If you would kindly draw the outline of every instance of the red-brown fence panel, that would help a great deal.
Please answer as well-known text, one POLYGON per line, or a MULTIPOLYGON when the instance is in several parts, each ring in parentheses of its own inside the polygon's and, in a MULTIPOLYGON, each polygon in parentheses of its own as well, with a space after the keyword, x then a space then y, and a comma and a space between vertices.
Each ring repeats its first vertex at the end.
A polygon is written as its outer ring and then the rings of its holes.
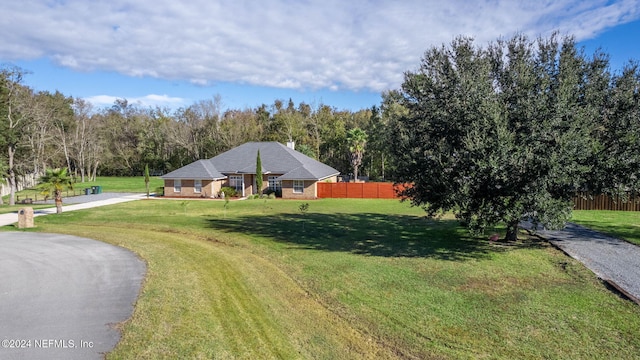
POLYGON ((332 198, 347 198, 348 191, 347 188, 348 183, 329 183, 332 187, 332 198))
POLYGON ((322 182, 318 182, 317 185, 317 194, 318 198, 332 198, 332 192, 333 186, 332 188, 331 183, 322 182))
POLYGON ((347 185, 347 198, 363 198, 363 183, 346 183, 347 185))
POLYGON ((379 188, 383 185, 385 185, 385 183, 361 183, 362 187, 362 198, 379 198, 379 188))
POLYGON ((336 183, 318 183, 318 198, 373 198, 392 199, 399 198, 396 193, 396 189, 403 189, 405 185, 400 185, 397 187, 392 183, 377 183, 373 182, 359 183, 351 183, 340 182, 336 183))
POLYGON ((392 184, 388 184, 388 185, 385 183, 386 186, 380 186, 378 189, 378 196, 382 199, 395 199, 399 197, 396 193, 396 187, 392 184))
MULTIPOLYGON (((398 192, 407 188, 411 184, 401 184, 368 182, 364 183, 349 183, 341 182, 335 183, 319 182, 317 185, 318 198, 368 198, 391 199, 400 199, 398 192)), ((574 210, 607 210, 630 211, 640 211, 640 196, 629 194, 629 201, 623 202, 620 198, 615 198, 605 195, 589 195, 586 193, 579 193, 574 198, 574 210)))

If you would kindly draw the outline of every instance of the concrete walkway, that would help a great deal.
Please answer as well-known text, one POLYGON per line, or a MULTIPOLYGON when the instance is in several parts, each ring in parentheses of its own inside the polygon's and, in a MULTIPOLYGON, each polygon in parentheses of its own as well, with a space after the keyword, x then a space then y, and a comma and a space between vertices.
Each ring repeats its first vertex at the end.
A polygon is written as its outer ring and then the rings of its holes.
MULTIPOLYGON (((127 202, 146 198, 146 194, 114 193, 105 193, 101 194, 76 196, 71 198, 65 198, 63 204, 63 212, 86 209, 90 208, 127 202), (65 202, 74 204, 65 205, 65 202)), ((18 222, 18 213, 14 213, 0 214, 0 226, 10 225, 18 222)), ((56 213, 56 208, 55 207, 43 209, 34 210, 34 216, 41 216, 56 213)), ((25 205, 26 208, 31 205, 25 205)))
POLYGON ((541 236, 573 258, 581 262, 601 279, 616 288, 636 303, 640 304, 640 247, 620 239, 597 232, 575 224, 570 223, 562 230, 556 231, 544 230, 536 232, 541 236))

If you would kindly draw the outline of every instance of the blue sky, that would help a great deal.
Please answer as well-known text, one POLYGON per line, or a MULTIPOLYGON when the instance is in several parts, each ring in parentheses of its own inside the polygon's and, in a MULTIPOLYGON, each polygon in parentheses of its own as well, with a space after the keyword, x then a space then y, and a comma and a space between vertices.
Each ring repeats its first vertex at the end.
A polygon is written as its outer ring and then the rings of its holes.
POLYGON ((224 108, 241 108, 272 104, 277 99, 328 105, 341 109, 357 110, 379 104, 381 91, 400 87, 404 71, 416 69, 425 50, 449 42, 458 35, 473 36, 480 45, 521 32, 532 37, 545 36, 556 30, 574 36, 589 54, 599 47, 611 55, 612 70, 617 70, 630 59, 640 59, 640 0, 562 0, 550 1, 474 0, 406 0, 402 1, 380 0, 193 0, 186 2, 170 0, 9 0, 3 3, 3 20, 0 24, 0 63, 11 63, 31 72, 23 83, 37 90, 60 91, 66 95, 88 100, 97 108, 109 106, 119 97, 146 106, 161 106, 176 109, 220 94, 224 108))

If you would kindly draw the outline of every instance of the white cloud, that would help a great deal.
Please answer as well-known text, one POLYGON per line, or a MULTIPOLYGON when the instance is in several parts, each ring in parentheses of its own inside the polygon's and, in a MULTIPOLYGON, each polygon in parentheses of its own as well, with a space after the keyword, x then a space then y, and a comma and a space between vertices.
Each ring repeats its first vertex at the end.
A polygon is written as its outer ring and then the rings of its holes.
MULTIPOLYGON (((186 99, 164 95, 151 94, 141 97, 131 97, 125 98, 129 103, 138 105, 146 108, 149 107, 165 107, 174 108, 182 105, 186 105, 188 101, 186 99)), ((95 106, 94 107, 99 108, 110 107, 116 102, 114 101, 124 99, 121 97, 107 95, 99 95, 85 98, 83 99, 95 106)))
POLYGON ((483 43, 520 32, 533 36, 545 35, 555 30, 574 35, 580 40, 591 38, 610 27, 640 18, 640 2, 633 0, 596 0, 590 1, 570 0, 518 1, 505 0, 395 1, 373 0, 246 1, 228 0, 194 0, 187 2, 171 0, 70 0, 53 2, 49 0, 10 0, 3 7, 3 20, 0 24, 0 59, 17 60, 47 57, 62 66, 81 71, 113 71, 136 77, 146 76, 172 80, 183 80, 202 85, 227 82, 286 88, 367 90, 378 91, 399 86, 404 71, 415 68, 427 47, 449 42, 458 35, 468 35, 483 43))

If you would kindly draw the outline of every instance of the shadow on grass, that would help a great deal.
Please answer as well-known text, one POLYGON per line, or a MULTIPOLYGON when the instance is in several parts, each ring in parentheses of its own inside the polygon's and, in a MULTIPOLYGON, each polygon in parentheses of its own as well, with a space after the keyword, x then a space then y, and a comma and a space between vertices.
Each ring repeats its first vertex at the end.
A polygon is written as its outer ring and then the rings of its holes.
POLYGON ((305 215, 299 214, 248 215, 225 219, 207 219, 209 227, 219 231, 239 233, 269 237, 277 242, 288 244, 292 247, 325 251, 347 252, 361 255, 391 257, 428 257, 449 260, 463 260, 485 258, 492 252, 501 251, 490 245, 486 240, 470 237, 467 231, 459 227, 456 220, 431 220, 415 216, 368 213, 346 214, 347 213, 323 214, 310 213, 305 215))

